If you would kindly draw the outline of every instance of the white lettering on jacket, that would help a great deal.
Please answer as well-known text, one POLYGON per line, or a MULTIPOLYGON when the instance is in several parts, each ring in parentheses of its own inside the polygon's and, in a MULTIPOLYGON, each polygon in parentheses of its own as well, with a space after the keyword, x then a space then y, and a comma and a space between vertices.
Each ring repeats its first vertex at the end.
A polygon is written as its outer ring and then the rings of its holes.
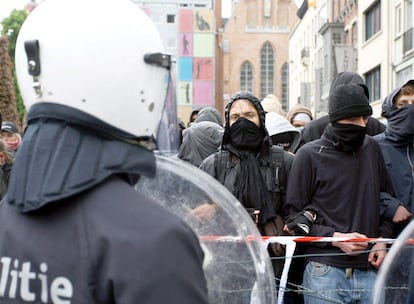
POLYGON ((18 292, 22 301, 29 302, 43 303, 66 304, 70 304, 73 294, 73 286, 71 282, 68 278, 62 276, 54 278, 48 287, 48 278, 47 273, 48 267, 46 263, 42 263, 39 265, 40 273, 33 272, 31 269, 31 262, 25 262, 21 263, 17 258, 13 260, 9 257, 2 257, 0 260, 1 269, 0 276, 0 298, 16 299, 17 294, 18 292), (36 280, 40 282, 41 290, 31 291, 31 283, 36 280))

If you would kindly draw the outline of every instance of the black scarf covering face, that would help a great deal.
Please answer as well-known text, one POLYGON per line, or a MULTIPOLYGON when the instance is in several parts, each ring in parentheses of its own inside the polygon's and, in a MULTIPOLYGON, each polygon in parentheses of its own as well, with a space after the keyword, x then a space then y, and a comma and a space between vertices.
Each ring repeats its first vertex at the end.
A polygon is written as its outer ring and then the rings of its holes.
POLYGON ((414 105, 405 105, 400 108, 395 110, 389 115, 386 133, 387 138, 392 141, 399 144, 403 145, 412 144, 414 137, 414 105))
POLYGON ((229 151, 238 156, 240 160, 240 167, 237 173, 235 187, 235 196, 242 204, 247 209, 252 208, 250 209, 260 210, 259 219, 259 224, 265 224, 270 219, 276 216, 275 204, 268 190, 261 173, 260 168, 259 161, 253 151, 236 149, 230 145, 228 145, 229 151))
POLYGON ((340 149, 346 152, 356 152, 362 145, 364 141, 366 133, 366 128, 357 125, 349 124, 343 124, 334 122, 329 126, 327 128, 327 133, 331 135, 337 142, 340 149))
POLYGON ((263 129, 258 127, 255 123, 243 117, 241 117, 230 126, 230 141, 233 147, 241 149, 257 149, 262 143, 264 138, 264 134, 263 129))

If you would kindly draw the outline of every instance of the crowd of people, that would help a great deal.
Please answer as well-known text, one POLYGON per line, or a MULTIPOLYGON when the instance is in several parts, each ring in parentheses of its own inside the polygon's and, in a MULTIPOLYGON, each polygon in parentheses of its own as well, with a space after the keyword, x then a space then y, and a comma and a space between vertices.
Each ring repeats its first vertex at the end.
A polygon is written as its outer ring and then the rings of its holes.
MULTIPOLYGON (((276 231, 281 234, 356 238, 397 237, 412 218, 414 179, 413 175, 414 149, 413 143, 414 129, 414 80, 409 80, 394 90, 384 99, 382 115, 386 120, 385 124, 372 116, 372 109, 369 103, 369 91, 361 76, 353 72, 344 72, 338 74, 331 87, 328 114, 315 120, 309 110, 299 104, 286 114, 275 96, 271 95, 260 101, 249 92, 238 92, 231 97, 224 111, 225 121, 222 142, 215 141, 215 147, 198 167, 217 179, 239 200, 255 222, 260 232, 266 236, 265 227, 281 215, 286 224, 283 231, 276 231), (276 146, 284 149, 283 162, 278 163, 269 151, 276 146), (280 167, 279 176, 285 176, 275 183, 271 173, 273 167, 280 167), (276 184, 282 186, 272 188, 276 184)), ((356 242, 334 242, 323 246, 312 244, 298 246, 296 253, 307 257, 294 260, 290 271, 288 288, 283 303, 322 303, 332 301, 370 303, 376 275, 386 255, 387 247, 384 243, 356 242), (355 293, 356 286, 366 292, 355 293)), ((217 209, 210 205, 204 205, 194 212, 202 218, 211 218, 217 209)), ((282 264, 277 260, 273 264, 277 284, 280 279, 282 264)), ((272 258, 277 255, 269 247, 269 253, 272 258)))
MULTIPOLYGON (((3 121, 0 134, 0 247, 2 292, 0 297, 8 303, 208 303, 208 290, 203 265, 204 254, 198 238, 187 222, 154 202, 150 195, 135 190, 134 186, 142 175, 153 179, 156 169, 157 138, 167 138, 159 133, 159 125, 167 115, 163 112, 169 102, 171 85, 166 83, 171 69, 171 56, 164 53, 159 33, 146 14, 129 1, 76 0, 64 15, 58 14, 60 5, 48 0, 36 9, 22 26, 16 46, 16 69, 21 92, 27 111, 27 126, 23 134, 15 122, 3 121), (96 55, 103 54, 104 70, 97 70, 96 55), (71 65, 64 73, 55 67, 60 61, 71 65), (111 37, 122 47, 123 56, 117 55, 111 37), (53 28, 42 21, 52 17, 53 28), (67 48, 55 47, 68 41, 67 48), (116 21, 109 27, 108 20, 116 21), (99 6, 99 15, 94 11, 99 6)), ((286 113, 273 93, 262 100, 250 92, 240 91, 232 95, 223 112, 212 106, 194 109, 187 124, 179 122, 180 145, 175 156, 207 173, 228 189, 241 204, 261 235, 304 235, 340 238, 396 238, 411 220, 414 204, 414 80, 408 80, 393 90, 383 101, 382 114, 386 124, 373 117, 368 88, 361 76, 353 72, 341 72, 331 84, 328 114, 315 120, 310 109, 298 104, 286 113)), ((300 244, 289 273, 284 303, 370 303, 377 272, 386 257, 387 244, 364 241, 336 242, 300 244)), ((284 264, 285 247, 273 242, 267 249, 275 275, 275 286, 279 286, 284 264)), ((207 202, 192 209, 189 214, 203 222, 211 221, 220 210, 220 202, 207 202)), ((249 282, 240 287, 249 293, 256 287, 249 282)), ((223 303, 231 301, 224 296, 223 303)))

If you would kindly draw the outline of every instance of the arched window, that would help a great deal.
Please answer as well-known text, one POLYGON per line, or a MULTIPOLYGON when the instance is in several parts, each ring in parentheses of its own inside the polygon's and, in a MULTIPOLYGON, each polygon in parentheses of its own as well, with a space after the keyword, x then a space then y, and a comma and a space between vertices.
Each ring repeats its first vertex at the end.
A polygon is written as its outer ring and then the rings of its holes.
POLYGON ((273 48, 269 42, 266 42, 261 50, 261 62, 260 60, 261 68, 261 75, 260 90, 260 94, 261 98, 265 97, 269 94, 275 94, 274 85, 274 65, 275 59, 274 52, 273 48))
POLYGON ((244 91, 248 91, 253 92, 253 70, 252 65, 249 61, 245 61, 242 65, 241 67, 240 76, 240 89, 244 91))

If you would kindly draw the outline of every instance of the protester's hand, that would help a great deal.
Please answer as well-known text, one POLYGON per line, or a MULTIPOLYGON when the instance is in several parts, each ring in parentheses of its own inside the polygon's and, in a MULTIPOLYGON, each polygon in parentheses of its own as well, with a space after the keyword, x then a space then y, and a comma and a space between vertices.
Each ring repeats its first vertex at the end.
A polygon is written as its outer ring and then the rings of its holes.
MULTIPOLYGON (((359 255, 361 252, 366 250, 368 246, 368 242, 350 242, 347 241, 343 242, 332 242, 332 245, 339 248, 344 252, 350 255, 359 255)), ((355 238, 367 238, 367 236, 360 233, 355 232, 351 233, 345 233, 335 232, 332 237, 337 237, 342 238, 340 237, 355 238)))
POLYGON ((368 260, 371 265, 375 268, 378 269, 381 265, 386 255, 387 251, 387 247, 385 243, 376 243, 372 248, 372 250, 369 255, 368 260))
POLYGON ((294 229, 290 230, 288 226, 288 225, 285 224, 283 228, 283 231, 288 233, 289 234, 294 236, 295 234, 295 233, 294 229))
POLYGON ((314 209, 306 209, 290 216, 286 219, 286 224, 284 228, 284 231, 290 233, 288 234, 297 235, 308 235, 316 219, 316 209, 312 208, 314 209))
POLYGON ((401 205, 397 208, 392 220, 394 224, 402 224, 409 221, 411 219, 412 215, 403 205, 401 205))
POLYGON ((196 218, 201 221, 206 222, 210 221, 216 214, 218 206, 215 204, 211 204, 205 203, 193 209, 189 214, 191 216, 196 218))

